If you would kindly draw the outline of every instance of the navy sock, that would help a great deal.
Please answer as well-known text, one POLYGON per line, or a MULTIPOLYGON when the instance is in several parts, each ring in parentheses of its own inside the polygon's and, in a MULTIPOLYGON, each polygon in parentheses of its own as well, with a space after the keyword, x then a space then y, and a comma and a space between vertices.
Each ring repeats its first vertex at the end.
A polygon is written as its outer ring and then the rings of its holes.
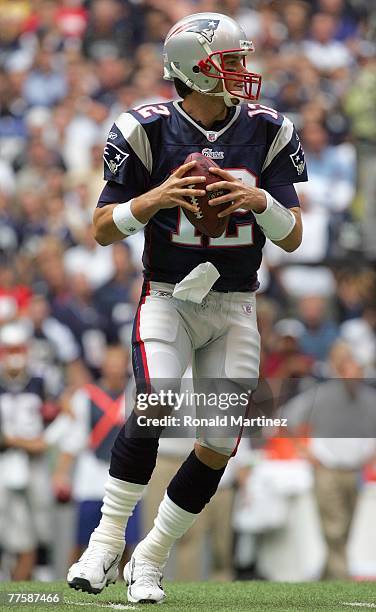
POLYGON ((137 416, 133 411, 126 423, 119 432, 111 452, 111 459, 109 472, 112 477, 129 482, 137 484, 147 484, 149 481, 155 466, 158 452, 159 438, 162 428, 155 429, 155 431, 149 433, 153 437, 145 437, 145 433, 146 428, 138 426, 137 421, 137 416))
POLYGON ((198 514, 210 500, 217 490, 220 480, 225 470, 225 467, 218 470, 211 468, 200 461, 193 450, 171 481, 167 489, 167 495, 174 503, 184 510, 191 513, 198 514))

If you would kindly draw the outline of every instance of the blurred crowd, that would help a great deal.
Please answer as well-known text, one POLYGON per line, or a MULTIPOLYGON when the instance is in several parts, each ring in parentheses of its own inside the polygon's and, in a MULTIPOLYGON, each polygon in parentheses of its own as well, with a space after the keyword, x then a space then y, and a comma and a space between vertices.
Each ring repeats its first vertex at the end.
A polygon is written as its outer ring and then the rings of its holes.
MULTIPOLYGON (((376 10, 368 0, 220 0, 128 0, 0 0, 0 327, 21 320, 25 334, 22 340, 4 340, 4 345, 26 347, 33 370, 48 383, 42 401, 44 409, 39 429, 23 435, 7 432, 15 447, 29 453, 44 452, 44 446, 17 446, 15 439, 34 435, 38 441, 42 431, 60 410, 69 414, 72 394, 89 385, 102 385, 108 345, 128 353, 133 319, 140 295, 142 238, 138 236, 105 248, 94 243, 90 222, 103 184, 103 147, 110 127, 120 112, 137 105, 176 97, 171 84, 162 79, 162 47, 167 31, 178 19, 193 12, 214 11, 226 13, 239 21, 256 48, 249 65, 263 75, 262 104, 274 107, 293 119, 304 145, 310 182, 299 185, 304 229, 303 243, 296 252, 287 254, 269 242, 261 271, 258 310, 262 347, 261 374, 266 377, 299 380, 310 378, 321 380, 334 375, 332 346, 351 346, 352 377, 372 379, 375 373, 376 283, 375 264, 376 205, 376 63, 375 54, 376 10)), ((57 498, 64 499, 64 479, 70 470, 62 465, 55 481, 57 498)), ((37 538, 22 570, 28 572, 36 561, 37 538)), ((78 455, 89 442, 84 438, 73 450, 67 445, 66 454, 78 455)), ((9 388, 9 376, 1 372, 0 388, 9 388)), ((242 482, 235 475, 232 484, 242 482)))

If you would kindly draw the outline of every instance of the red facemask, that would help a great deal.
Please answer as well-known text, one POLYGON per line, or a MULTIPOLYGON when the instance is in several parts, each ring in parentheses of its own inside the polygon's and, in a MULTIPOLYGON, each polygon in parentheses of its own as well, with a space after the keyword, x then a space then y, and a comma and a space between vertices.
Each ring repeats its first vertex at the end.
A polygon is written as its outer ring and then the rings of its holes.
MULTIPOLYGON (((229 70, 225 68, 224 57, 227 54, 232 54, 241 53, 243 49, 230 49, 232 50, 217 51, 212 53, 205 59, 199 61, 198 65, 202 74, 208 77, 224 80, 230 80, 242 84, 243 91, 226 89, 230 95, 240 98, 252 101, 258 101, 260 94, 262 78, 260 74, 248 72, 240 72, 229 70), (212 73, 213 68, 216 70, 216 74, 212 73), (219 59, 214 60, 215 55, 219 59)), ((243 54, 241 58, 244 67, 246 70, 246 59, 243 54)))

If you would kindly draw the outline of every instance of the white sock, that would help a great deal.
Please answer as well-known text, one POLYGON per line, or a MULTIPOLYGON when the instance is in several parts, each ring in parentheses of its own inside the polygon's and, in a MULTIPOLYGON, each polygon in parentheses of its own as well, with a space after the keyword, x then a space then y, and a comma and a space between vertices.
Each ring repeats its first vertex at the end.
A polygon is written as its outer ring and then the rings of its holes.
POLYGON ((109 475, 105 487, 105 494, 101 510, 102 516, 99 524, 93 532, 90 538, 90 543, 101 544, 108 548, 117 552, 123 552, 125 541, 125 537, 124 533, 127 522, 133 511, 137 503, 141 498, 146 485, 130 483, 113 477, 109 475))
POLYGON ((157 516, 154 522, 154 526, 144 539, 137 546, 134 552, 135 559, 146 561, 158 566, 162 569, 166 563, 171 549, 175 541, 184 535, 193 524, 198 516, 198 514, 194 514, 186 511, 175 504, 166 493, 159 507, 157 516))

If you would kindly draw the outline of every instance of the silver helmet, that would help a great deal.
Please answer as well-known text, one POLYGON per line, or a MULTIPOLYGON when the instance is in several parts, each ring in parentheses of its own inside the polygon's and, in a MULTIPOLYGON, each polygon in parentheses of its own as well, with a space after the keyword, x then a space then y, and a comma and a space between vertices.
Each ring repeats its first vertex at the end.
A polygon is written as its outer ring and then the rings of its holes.
POLYGON ((183 18, 172 27, 167 35, 164 45, 164 78, 168 80, 179 79, 190 88, 201 93, 214 96, 222 96, 227 106, 237 105, 243 99, 254 101, 259 98, 262 78, 259 74, 251 73, 246 70, 246 56, 254 50, 253 42, 247 40, 243 31, 233 19, 225 15, 217 13, 198 13, 183 18), (240 55, 245 71, 237 72, 226 70, 224 60, 226 55, 240 55), (237 89, 231 90, 226 89, 226 79, 242 84, 242 90, 237 89), (213 91, 219 82, 222 82, 222 91, 214 93, 213 91))

